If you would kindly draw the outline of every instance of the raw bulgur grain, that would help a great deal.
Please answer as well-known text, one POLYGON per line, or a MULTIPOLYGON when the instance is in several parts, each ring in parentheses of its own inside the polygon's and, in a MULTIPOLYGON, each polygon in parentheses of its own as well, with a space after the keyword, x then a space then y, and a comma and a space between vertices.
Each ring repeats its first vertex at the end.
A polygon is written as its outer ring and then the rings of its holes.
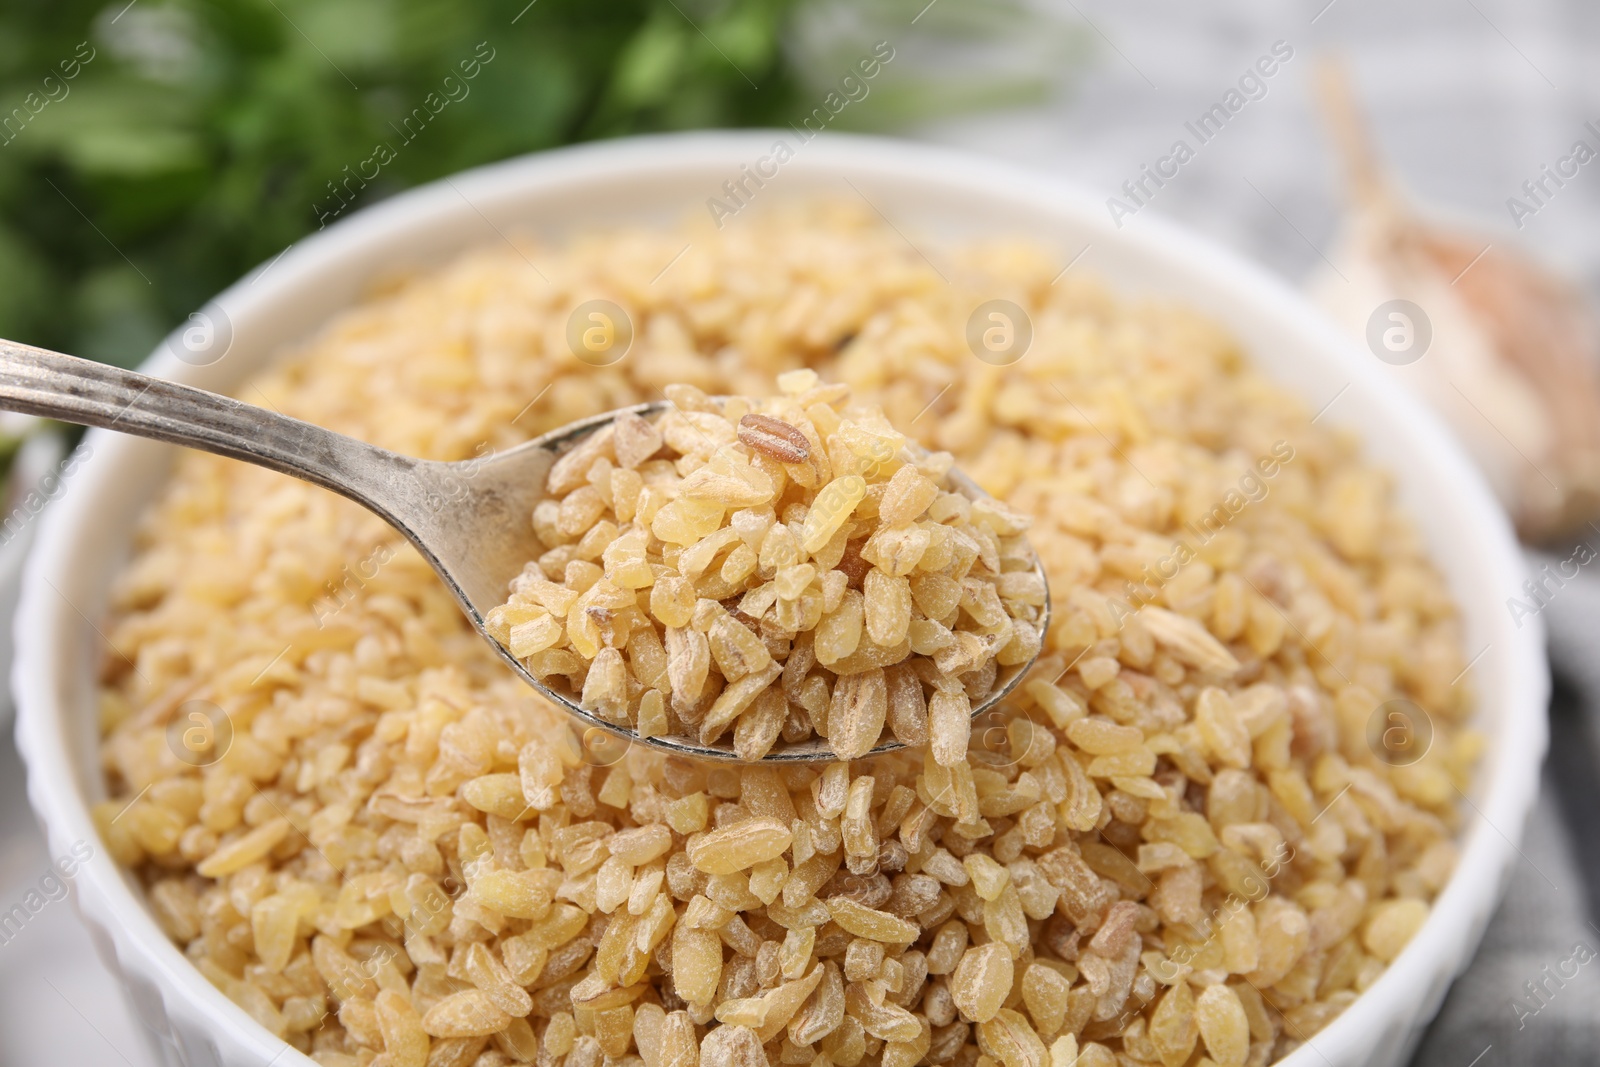
POLYGON ((995 664, 1019 670, 1040 647, 1047 590, 1023 534, 1030 521, 989 499, 969 500, 949 477, 952 456, 923 450, 892 428, 879 409, 849 405, 849 388, 822 384, 814 371, 781 374, 779 398, 713 397, 680 382, 665 387, 671 406, 653 419, 629 412, 572 446, 548 473, 549 492, 531 516, 543 552, 511 584, 509 601, 488 613, 486 629, 541 678, 604 720, 650 737, 677 735, 706 746, 729 747, 746 762, 763 758, 781 737, 791 744, 822 735, 841 760, 864 756, 888 734, 903 744, 931 739, 934 757, 947 765, 965 758, 972 709, 1000 684, 995 664), (542 654, 553 648, 578 654, 580 667, 542 654), (886 668, 895 671, 895 713, 891 719, 886 668), (939 666, 940 676, 924 682, 917 664, 939 666), (963 649, 961 662, 946 662, 948 649, 963 649), (604 573, 585 565, 598 550, 604 573))
MULTIPOLYGON (((110 797, 96 812, 107 847, 147 883, 153 913, 205 975, 263 1025, 326 1065, 538 1062, 545 1067, 798 1067, 824 1052, 833 1066, 1114 1067, 1121 1061, 1262 1063, 1287 1053, 1344 1009, 1415 931, 1453 864, 1454 789, 1468 787, 1472 753, 1459 629, 1447 590, 1357 448, 1249 370, 1229 338, 1184 310, 1121 303, 1024 243, 952 250, 959 281, 951 287, 870 214, 826 205, 700 231, 674 270, 650 283, 686 236, 630 230, 533 250, 550 284, 509 249, 486 249, 352 309, 255 385, 274 407, 410 454, 458 460, 688 381, 706 393, 754 394, 776 375, 809 367, 843 384, 1032 519, 1056 606, 1039 665, 1009 702, 973 726, 969 759, 947 768, 913 749, 847 765, 738 772, 633 750, 599 767, 556 713, 500 667, 417 555, 365 511, 302 483, 208 456, 184 455, 116 588, 101 706, 110 797), (565 354, 565 315, 598 292, 627 302, 639 328, 628 360, 596 369, 565 354), (974 362, 961 343, 972 305, 1006 292, 1034 319, 1033 348, 1008 368, 974 362), (1416 764, 1390 767, 1365 742, 1372 710, 1403 696, 1432 717, 1433 745, 1416 764), (169 750, 167 727, 189 701, 213 703, 233 726, 226 755, 201 767, 169 750), (1238 507, 1241 472, 1276 454, 1275 474, 1238 507)), ((658 670, 709 678, 709 647, 663 644, 658 670)), ((944 696, 938 669, 911 680, 884 669, 891 728, 915 681, 935 685, 927 715, 944 696)), ((806 665, 779 684, 815 718, 830 712, 806 665)), ((958 591, 926 581, 910 595, 930 619, 958 591)), ((658 587, 662 610, 693 622, 693 591, 658 587)), ((578 530, 595 510, 587 495, 558 520, 578 530)), ((657 448, 637 425, 623 451, 657 448)))

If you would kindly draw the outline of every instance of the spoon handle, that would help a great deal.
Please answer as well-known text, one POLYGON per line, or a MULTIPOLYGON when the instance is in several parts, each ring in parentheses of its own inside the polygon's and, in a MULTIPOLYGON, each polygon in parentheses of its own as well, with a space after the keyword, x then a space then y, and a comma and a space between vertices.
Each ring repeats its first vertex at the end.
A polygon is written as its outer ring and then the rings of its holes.
POLYGON ((318 484, 355 500, 399 527, 415 490, 417 461, 280 414, 207 391, 48 350, 0 339, 0 408, 171 442, 251 463, 318 484))

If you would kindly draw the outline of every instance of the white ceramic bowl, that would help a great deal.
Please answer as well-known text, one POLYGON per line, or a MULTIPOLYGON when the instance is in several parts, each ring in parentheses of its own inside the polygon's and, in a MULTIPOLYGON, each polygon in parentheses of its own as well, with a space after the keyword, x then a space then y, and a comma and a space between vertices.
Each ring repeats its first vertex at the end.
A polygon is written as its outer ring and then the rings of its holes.
MULTIPOLYGON (((1524 568, 1509 525, 1477 474, 1435 417, 1384 379, 1385 366, 1344 338, 1288 286, 1235 256, 1145 212, 1117 230, 1096 197, 970 156, 892 140, 825 136, 805 145, 786 131, 696 134, 631 139, 561 150, 489 166, 394 197, 303 241, 217 298, 235 334, 227 357, 205 368, 180 362, 165 345, 144 368, 149 372, 213 389, 229 390, 262 368, 272 354, 355 302, 370 278, 400 267, 437 265, 464 246, 500 241, 513 228, 552 234, 592 224, 670 221, 696 210, 781 138, 798 152, 757 195, 756 206, 786 197, 826 194, 864 195, 907 234, 945 238, 980 232, 1021 233, 1059 248, 1063 264, 1089 246, 1080 265, 1125 291, 1173 298, 1203 310, 1229 326, 1261 368, 1334 422, 1359 432, 1371 457, 1396 473, 1404 505, 1420 525, 1465 614, 1467 646, 1480 699, 1479 725, 1490 737, 1469 812, 1459 867, 1420 933, 1369 992, 1286 1062, 1294 1067, 1401 1064, 1477 944, 1514 861, 1546 742, 1547 671, 1538 619, 1513 627, 1502 602, 1520 588, 1524 568)), ((132 523, 166 478, 173 448, 96 430, 89 437, 94 452, 45 521, 24 591, 14 684, 20 704, 19 743, 29 767, 29 793, 56 855, 95 837, 88 806, 105 795, 96 757, 93 681, 102 643, 90 621, 104 614, 109 582, 128 556, 132 523)), ((75 881, 80 910, 165 1060, 195 1067, 310 1063, 259 1027, 202 977, 158 930, 135 883, 98 847, 75 881)))
MULTIPOLYGON (((24 567, 37 530, 38 521, 33 510, 33 502, 41 498, 47 502, 65 490, 61 462, 65 449, 62 436, 54 432, 36 432, 23 443, 6 478, 0 515, 7 528, 0 536, 0 678, 9 673, 13 662, 12 621, 19 601, 24 567)), ((9 693, 0 694, 0 730, 10 725, 12 702, 9 693)))

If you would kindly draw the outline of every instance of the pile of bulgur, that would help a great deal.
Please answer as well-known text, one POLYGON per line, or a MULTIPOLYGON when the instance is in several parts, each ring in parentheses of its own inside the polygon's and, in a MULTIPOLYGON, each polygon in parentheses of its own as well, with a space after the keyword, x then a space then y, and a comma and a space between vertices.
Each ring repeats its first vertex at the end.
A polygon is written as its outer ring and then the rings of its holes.
POLYGON ((1357 446, 1250 370, 1230 338, 1190 311, 1122 302, 1034 245, 1011 242, 939 251, 951 284, 868 211, 827 204, 747 217, 720 230, 597 232, 558 246, 490 247, 380 293, 340 318, 241 394, 398 451, 448 460, 506 447, 576 418, 649 400, 675 381, 712 393, 759 394, 775 375, 811 366, 1035 519, 1028 536, 1045 563, 1055 607, 1040 661, 1002 714, 974 729, 971 758, 950 768, 909 749, 864 761, 749 770, 670 759, 641 745, 602 767, 557 714, 490 654, 420 558, 378 520, 323 490, 225 460, 188 454, 148 519, 115 591, 101 706, 110 799, 95 809, 107 847, 146 882, 152 912, 198 968, 263 1025, 323 1064, 707 1067, 843 1067, 1263 1064, 1295 1048, 1367 988, 1421 923, 1455 861, 1456 800, 1475 753, 1458 622, 1443 583, 1357 446), (613 367, 588 367, 564 346, 569 309, 602 294, 634 315, 635 350, 613 367), (1011 367, 980 363, 962 343, 971 308, 999 296, 1028 309, 1034 346, 1011 367), (1425 755, 1402 766, 1368 747, 1372 715, 1397 699, 1420 705, 1434 728, 1425 755), (222 758, 183 758, 170 740, 190 722, 210 723, 222 758))
POLYGON ((511 584, 510 599, 488 613, 486 628, 539 678, 599 717, 645 738, 672 735, 723 749, 748 762, 766 757, 780 737, 791 746, 821 737, 839 760, 863 757, 887 736, 904 745, 927 745, 934 760, 949 767, 966 760, 973 708, 995 692, 1002 667, 1020 671, 1040 650, 1047 589, 1024 533, 1030 520, 988 497, 964 495, 950 478, 953 456, 911 444, 876 408, 849 405, 849 386, 824 383, 808 368, 779 375, 779 398, 713 397, 683 382, 665 387, 670 407, 651 419, 629 411, 569 447, 552 466, 532 521, 542 551, 511 584))

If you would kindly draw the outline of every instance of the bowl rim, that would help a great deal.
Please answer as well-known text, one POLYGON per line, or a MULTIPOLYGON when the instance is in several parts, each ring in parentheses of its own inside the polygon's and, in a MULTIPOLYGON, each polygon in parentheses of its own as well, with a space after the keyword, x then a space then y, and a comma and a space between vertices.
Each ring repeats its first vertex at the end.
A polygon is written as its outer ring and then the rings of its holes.
MULTIPOLYGON (((1204 276, 1234 294, 1251 315, 1279 323, 1306 342, 1307 359, 1331 361, 1414 436, 1422 465, 1459 490, 1459 505, 1471 515, 1485 582, 1516 589, 1527 572, 1509 523, 1478 473, 1432 411, 1388 383, 1348 338, 1284 281, 1226 248, 1148 210, 1120 230, 1112 225, 1096 194, 1040 173, 971 153, 891 138, 827 133, 815 138, 791 165, 1022 201, 1178 271, 1204 276)), ((1545 709, 1549 686, 1542 619, 1536 616, 1515 630, 1499 627, 1497 640, 1506 640, 1504 693, 1478 693, 1479 710, 1494 700, 1502 704, 1493 776, 1475 781, 1474 817, 1462 819, 1458 866, 1434 901, 1425 925, 1378 979, 1335 1020, 1278 1063, 1299 1067, 1354 1062, 1378 1037, 1414 1039, 1443 996, 1444 985, 1466 965, 1520 851, 1517 842, 1535 798, 1547 734, 1545 709), (1451 968, 1439 981, 1440 960, 1451 968)), ((303 239, 220 294, 213 303, 260 311, 285 298, 293 278, 330 270, 372 245, 403 237, 468 205, 580 187, 585 180, 661 170, 733 172, 787 130, 700 131, 633 137, 549 150, 479 167, 394 195, 303 239)), ((93 492, 65 493, 42 517, 18 612, 17 659, 11 676, 18 706, 17 741, 28 770, 28 794, 54 854, 75 841, 99 842, 65 733, 64 674, 76 666, 73 640, 61 637, 82 625, 51 584, 73 568, 72 530, 94 521, 93 492)), ((206 1028, 206 1043, 265 1062, 312 1063, 270 1034, 202 975, 164 934, 116 861, 100 846, 75 877, 77 907, 97 933, 101 952, 131 990, 128 974, 157 987, 161 1004, 183 1024, 206 1028)), ((130 441, 102 429, 87 437, 95 450, 78 477, 89 486, 130 441)), ((145 372, 186 382, 203 376, 173 355, 176 332, 142 365, 145 372)))

